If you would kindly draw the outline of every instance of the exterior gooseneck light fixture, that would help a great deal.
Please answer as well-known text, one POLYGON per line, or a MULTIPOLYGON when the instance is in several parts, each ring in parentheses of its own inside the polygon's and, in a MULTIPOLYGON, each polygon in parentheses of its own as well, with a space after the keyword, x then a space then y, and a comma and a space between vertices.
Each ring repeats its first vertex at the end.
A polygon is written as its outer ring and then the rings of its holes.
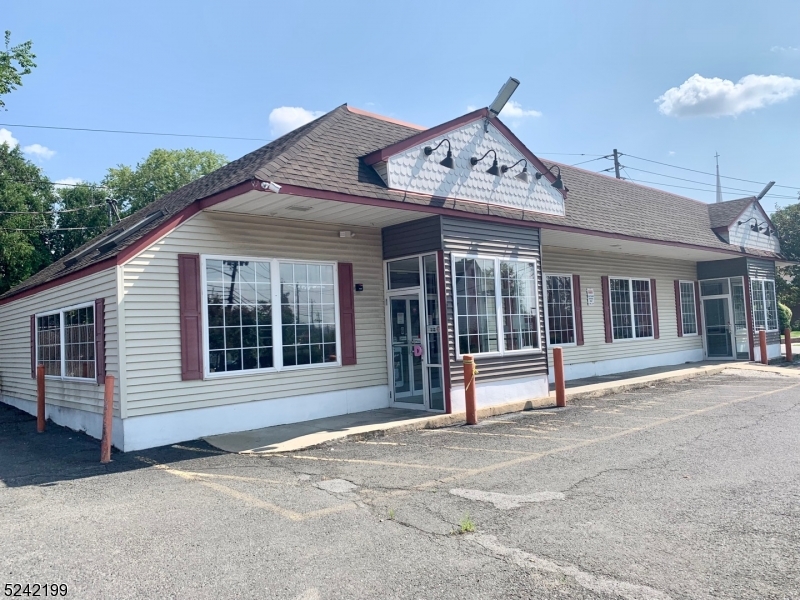
MULTIPOLYGON (((558 165, 552 165, 547 171, 552 174, 552 169, 557 169, 558 173, 556 176, 556 180, 551 184, 553 188, 561 190, 560 189, 564 188, 563 182, 561 177, 560 168, 558 165)), ((544 177, 542 173, 537 172, 534 177, 538 180, 544 177)))
POLYGON ((452 155, 451 146, 449 139, 445 138, 434 147, 426 146, 424 149, 424 155, 429 156, 443 144, 446 143, 448 148, 446 156, 439 164, 445 167, 450 169, 454 169, 454 160, 452 155))
POLYGON ((758 224, 758 220, 754 217, 750 217, 750 218, 744 221, 738 221, 737 225, 742 225, 747 223, 752 220, 754 224, 750 225, 750 229, 755 232, 757 232, 761 231, 761 227, 758 224))
POLYGON ((487 157, 490 152, 494 155, 493 165, 485 172, 495 176, 500 176, 500 171, 496 152, 492 149, 489 149, 483 156, 479 158, 473 157, 470 158, 470 164, 474 167, 480 162, 487 157))
POLYGON ((510 166, 503 165, 501 168, 501 172, 504 174, 511 169, 523 162, 526 163, 522 171, 515 176, 515 178, 525 183, 529 183, 528 164, 527 159, 521 159, 510 166))

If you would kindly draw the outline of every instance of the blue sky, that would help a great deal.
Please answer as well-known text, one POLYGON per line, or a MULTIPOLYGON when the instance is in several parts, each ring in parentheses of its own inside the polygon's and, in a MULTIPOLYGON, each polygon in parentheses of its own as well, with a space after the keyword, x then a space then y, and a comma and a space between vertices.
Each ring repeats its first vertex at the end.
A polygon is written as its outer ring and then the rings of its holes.
MULTIPOLYGON (((572 164, 620 149, 629 178, 706 190, 663 188, 708 202, 714 199, 713 187, 661 177, 642 170, 713 184, 713 177, 645 162, 633 156, 711 172, 717 150, 723 175, 796 187, 776 188, 764 204, 768 210, 791 203, 800 188, 800 5, 796 0, 728 1, 687 1, 445 2, 418 1, 386 2, 260 2, 244 0, 179 2, 140 0, 133 2, 4 0, 1 26, 12 31, 12 43, 33 39, 38 66, 19 90, 6 97, 7 111, 0 114, 0 123, 46 125, 266 138, 287 127, 287 117, 326 111, 344 103, 429 127, 491 102, 508 75, 522 82, 513 98, 517 111, 501 116, 535 154, 572 164), (307 111, 276 111, 285 106, 307 111)), ((233 160, 258 146, 260 142, 140 136, 31 129, 0 125, 54 179, 100 180, 109 166, 137 163, 155 147, 213 149, 233 160)), ((723 185, 758 192, 760 184, 723 180, 723 185)), ((603 158, 581 166, 599 171, 612 165, 603 158)), ((733 190, 725 199, 748 195, 733 190)))

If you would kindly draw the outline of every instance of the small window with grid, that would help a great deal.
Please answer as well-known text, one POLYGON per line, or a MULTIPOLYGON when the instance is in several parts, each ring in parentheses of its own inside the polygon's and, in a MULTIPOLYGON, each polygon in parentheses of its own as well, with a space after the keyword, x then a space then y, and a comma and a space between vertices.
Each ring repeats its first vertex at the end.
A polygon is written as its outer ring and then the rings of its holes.
POLYGON ((455 260, 455 282, 457 309, 459 354, 474 354, 500 351, 497 331, 497 318, 495 268, 495 260, 463 257, 455 260))
POLYGON ((94 306, 88 306, 71 310, 64 311, 64 365, 66 377, 89 379, 95 379, 95 351, 94 328, 94 306))
POLYGON ((538 347, 538 327, 536 285, 536 269, 534 263, 517 261, 500 261, 500 286, 503 312, 503 331, 506 351, 532 349, 538 347))
POLYGON ((766 318, 765 304, 763 292, 763 282, 759 280, 752 280, 751 283, 752 305, 754 326, 756 331, 767 329, 766 318))
POLYGON ((36 335, 37 341, 37 363, 45 366, 45 374, 51 376, 61 376, 61 315, 58 313, 44 316, 37 317, 37 331, 36 335))
POLYGON ((572 283, 572 275, 546 275, 547 317, 549 341, 550 345, 562 345, 575 343, 575 324, 572 283))
POLYGON ((332 363, 337 363, 336 336, 336 313, 333 265, 311 264, 280 262, 283 365, 287 366, 332 363))
POLYGON ((693 282, 685 282, 681 281, 680 286, 681 318, 683 335, 692 335, 698 333, 695 290, 695 286, 693 282))
POLYGON ((651 290, 650 289, 650 281, 645 279, 627 279, 609 278, 613 339, 618 340, 644 338, 652 338, 654 334, 651 290))
POLYGON ((206 285, 209 367, 210 373, 271 368, 273 366, 271 265, 267 262, 228 260, 206 260, 206 285))

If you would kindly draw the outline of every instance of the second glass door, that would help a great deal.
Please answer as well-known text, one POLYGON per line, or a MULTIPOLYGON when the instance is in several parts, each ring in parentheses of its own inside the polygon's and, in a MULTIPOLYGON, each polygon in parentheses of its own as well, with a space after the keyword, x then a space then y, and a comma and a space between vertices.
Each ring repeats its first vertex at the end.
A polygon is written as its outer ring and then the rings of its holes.
POLYGON ((392 349, 394 377, 394 397, 396 402, 421 405, 425 403, 423 365, 423 340, 421 335, 420 308, 419 295, 392 296, 389 301, 392 330, 392 349))

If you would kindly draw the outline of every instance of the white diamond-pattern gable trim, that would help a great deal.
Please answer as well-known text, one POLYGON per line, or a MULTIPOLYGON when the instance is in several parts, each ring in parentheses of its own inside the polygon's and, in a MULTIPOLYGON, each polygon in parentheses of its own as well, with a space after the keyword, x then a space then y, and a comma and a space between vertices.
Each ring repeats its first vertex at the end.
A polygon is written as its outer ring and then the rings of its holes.
POLYGON ((392 189, 444 198, 460 199, 561 216, 565 214, 563 195, 549 183, 546 177, 537 180, 534 176, 537 170, 528 160, 529 183, 525 183, 515 177, 523 169, 524 162, 504 174, 495 176, 486 172, 495 157, 491 154, 473 167, 470 163, 470 158, 483 156, 489 149, 497 152, 498 166, 509 166, 526 157, 490 122, 485 131, 483 118, 418 144, 390 157, 386 163, 386 176, 387 186, 392 189), (444 137, 450 141, 455 168, 450 169, 439 164, 447 152, 447 143, 443 144, 430 156, 425 155, 424 148, 428 146, 435 147, 444 137))
POLYGON ((729 243, 732 245, 752 249, 763 250, 780 253, 780 244, 776 235, 766 235, 760 231, 754 231, 750 228, 755 222, 763 228, 770 227, 765 214, 757 203, 753 203, 744 212, 728 229, 729 235, 729 243), (742 225, 737 224, 742 221, 742 225))

